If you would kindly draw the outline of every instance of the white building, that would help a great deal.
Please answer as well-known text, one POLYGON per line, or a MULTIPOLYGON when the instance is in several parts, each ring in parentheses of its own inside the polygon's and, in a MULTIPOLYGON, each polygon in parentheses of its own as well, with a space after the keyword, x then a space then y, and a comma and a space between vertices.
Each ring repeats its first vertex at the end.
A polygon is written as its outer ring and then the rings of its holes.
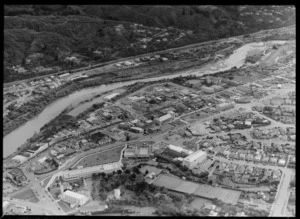
POLYGON ((193 151, 187 150, 181 147, 169 144, 168 147, 170 149, 179 153, 183 152, 184 153, 189 154, 189 155, 193 153, 193 151))
POLYGON ((197 151, 191 154, 185 158, 184 159, 182 164, 185 166, 186 166, 191 169, 193 168, 199 163, 204 162, 202 161, 206 160, 207 156, 206 152, 200 150, 198 151, 197 151))
POLYGON ((69 73, 64 73, 66 74, 59 75, 60 80, 61 79, 66 77, 70 75, 69 73))
POLYGON ((286 160, 284 159, 279 159, 278 161, 278 165, 283 166, 285 166, 286 162, 286 160))
POLYGON ((169 114, 167 114, 165 115, 155 119, 154 121, 160 125, 161 125, 166 122, 171 120, 172 118, 173 120, 173 115, 169 114))
POLYGON ((7 201, 3 201, 3 209, 4 211, 7 207, 8 209, 8 207, 10 204, 11 203, 7 201))
POLYGON ((61 200, 63 200, 65 202, 69 203, 71 207, 74 207, 79 205, 81 206, 85 204, 89 199, 90 198, 84 195, 67 190, 61 196, 61 200))
POLYGON ((43 163, 46 161, 47 157, 44 157, 38 160, 38 162, 42 164, 43 163))
POLYGON ((216 106, 217 110, 218 110, 222 111, 227 110, 231 108, 234 108, 235 106, 234 102, 231 102, 227 103, 223 103, 219 104, 216 106))
POLYGON ((100 172, 108 173, 112 173, 113 171, 122 170, 121 167, 124 165, 120 162, 114 162, 116 163, 105 164, 97 166, 87 167, 85 168, 72 170, 66 171, 63 172, 63 178, 66 180, 71 180, 78 179, 82 177, 86 178, 91 177, 93 173, 102 173, 100 172))
POLYGON ((86 206, 86 205, 80 208, 80 213, 88 214, 89 213, 103 211, 108 208, 108 205, 104 204, 102 204, 96 203, 98 204, 90 205, 86 206))
POLYGON ((119 200, 120 198, 121 193, 120 189, 114 189, 114 195, 116 200, 119 200))
POLYGON ((20 155, 16 155, 16 156, 12 158, 12 160, 16 160, 20 163, 24 163, 25 162, 28 160, 26 157, 20 155))
POLYGON ((106 100, 110 100, 119 95, 121 93, 113 93, 109 95, 103 98, 106 100))

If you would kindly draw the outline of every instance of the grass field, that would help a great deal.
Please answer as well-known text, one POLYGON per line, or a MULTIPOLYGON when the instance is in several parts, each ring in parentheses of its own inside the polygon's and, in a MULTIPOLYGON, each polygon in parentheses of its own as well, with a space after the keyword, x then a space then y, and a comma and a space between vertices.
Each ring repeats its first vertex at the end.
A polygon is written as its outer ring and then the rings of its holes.
POLYGON ((160 175, 156 181, 152 184, 159 186, 164 186, 165 188, 184 193, 189 193, 194 194, 201 197, 210 199, 217 198, 227 203, 233 203, 233 204, 237 203, 241 193, 241 191, 231 190, 218 187, 214 187, 202 184, 195 183, 182 180, 181 179, 166 175, 160 175))
POLYGON ((49 181, 50 181, 51 177, 51 176, 47 177, 43 182, 43 187, 45 188, 49 181))
POLYGON ((58 196, 60 193, 60 188, 58 187, 56 188, 52 188, 50 191, 51 196, 56 200, 60 199, 58 197, 58 196))
POLYGON ((145 166, 144 166, 141 168, 140 169, 141 172, 144 173, 146 172, 147 169, 149 173, 154 172, 157 176, 162 170, 163 169, 158 169, 158 168, 151 166, 147 165, 145 166))
POLYGON ((16 195, 12 196, 12 198, 19 199, 35 203, 37 203, 39 200, 36 196, 31 189, 28 189, 24 191, 20 193, 19 193, 16 195))
POLYGON ((74 209, 70 208, 69 204, 66 203, 62 201, 58 201, 59 206, 61 207, 63 211, 67 213, 73 210, 74 209))
POLYGON ((165 175, 160 175, 157 179, 153 184, 159 186, 163 186, 168 189, 174 189, 181 184, 182 180, 179 178, 169 176, 165 175))
POLYGON ((124 147, 119 147, 108 151, 96 153, 91 155, 89 155, 83 158, 77 163, 73 166, 72 165, 71 169, 77 169, 78 166, 82 166, 83 168, 95 166, 119 161, 120 160, 121 152, 122 151, 124 147))

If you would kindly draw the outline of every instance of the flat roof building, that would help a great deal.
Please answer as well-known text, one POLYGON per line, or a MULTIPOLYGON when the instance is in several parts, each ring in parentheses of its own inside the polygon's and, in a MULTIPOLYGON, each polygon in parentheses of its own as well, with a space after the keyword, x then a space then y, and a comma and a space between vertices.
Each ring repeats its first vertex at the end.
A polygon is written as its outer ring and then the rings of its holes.
POLYGON ((81 206, 85 204, 89 199, 90 198, 84 195, 67 190, 61 196, 61 200, 70 204, 71 208, 79 205, 81 206))
POLYGON ((155 119, 154 121, 160 124, 161 124, 168 121, 172 119, 173 117, 171 114, 167 114, 165 115, 155 119))
POLYGON ((83 214, 89 213, 103 211, 108 208, 108 205, 106 204, 101 204, 97 203, 95 204, 81 207, 80 209, 80 213, 85 213, 83 214))
POLYGON ((84 178, 92 177, 90 176, 94 173, 106 172, 104 173, 112 173, 113 171, 122 170, 121 167, 124 165, 120 162, 116 162, 114 163, 106 164, 90 167, 79 169, 64 171, 63 174, 64 179, 67 180, 79 179, 81 177, 86 177, 84 178))
POLYGON ((192 168, 193 168, 199 163, 204 162, 202 161, 206 160, 207 156, 206 152, 205 152, 201 150, 197 151, 191 154, 185 158, 183 159, 183 163, 181 163, 185 166, 186 166, 191 169, 192 168))
POLYGON ((110 100, 119 95, 121 93, 113 93, 109 95, 104 97, 105 100, 110 100))

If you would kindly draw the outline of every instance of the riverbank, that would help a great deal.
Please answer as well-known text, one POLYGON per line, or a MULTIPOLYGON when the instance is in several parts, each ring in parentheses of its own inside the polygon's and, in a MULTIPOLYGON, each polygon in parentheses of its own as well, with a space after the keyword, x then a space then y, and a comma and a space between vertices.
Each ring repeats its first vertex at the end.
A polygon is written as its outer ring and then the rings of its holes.
MULTIPOLYGON (((220 75, 224 73, 224 71, 232 71, 233 74, 236 70, 230 70, 234 67, 241 67, 244 65, 244 61, 247 50, 253 49, 248 43, 234 52, 227 59, 216 62, 211 62, 200 67, 192 67, 188 69, 179 69, 173 72, 168 72, 165 74, 159 76, 155 75, 142 75, 140 76, 136 75, 135 78, 113 78, 108 75, 108 79, 88 81, 84 80, 70 83, 68 86, 73 86, 69 89, 64 89, 64 91, 58 94, 65 97, 56 100, 52 100, 53 102, 43 110, 40 114, 13 131, 4 137, 4 145, 11 145, 7 150, 4 146, 4 157, 10 154, 17 148, 33 135, 35 131, 39 131, 40 128, 65 110, 65 108, 75 101, 75 100, 83 95, 97 92, 99 94, 138 82, 153 81, 159 81, 165 79, 175 78, 175 77, 192 75, 203 76, 211 74, 220 75), (106 83, 106 87, 102 85, 106 83), (14 137, 18 135, 18 139, 14 137)), ((256 45, 259 43, 253 43, 250 45, 256 45)))

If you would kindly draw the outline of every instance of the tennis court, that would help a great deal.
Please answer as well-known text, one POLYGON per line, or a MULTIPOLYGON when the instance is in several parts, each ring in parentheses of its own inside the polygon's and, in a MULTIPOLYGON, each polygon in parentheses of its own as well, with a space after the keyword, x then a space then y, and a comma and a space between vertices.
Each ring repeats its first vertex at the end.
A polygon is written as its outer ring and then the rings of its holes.
POLYGON ((163 186, 168 189, 183 193, 187 193, 194 194, 200 197, 211 199, 217 198, 223 201, 224 202, 229 203, 236 204, 239 199, 241 192, 236 190, 226 189, 219 187, 215 187, 203 184, 200 184, 183 180, 180 179, 169 175, 160 175, 156 181, 152 184, 159 186, 163 186))

